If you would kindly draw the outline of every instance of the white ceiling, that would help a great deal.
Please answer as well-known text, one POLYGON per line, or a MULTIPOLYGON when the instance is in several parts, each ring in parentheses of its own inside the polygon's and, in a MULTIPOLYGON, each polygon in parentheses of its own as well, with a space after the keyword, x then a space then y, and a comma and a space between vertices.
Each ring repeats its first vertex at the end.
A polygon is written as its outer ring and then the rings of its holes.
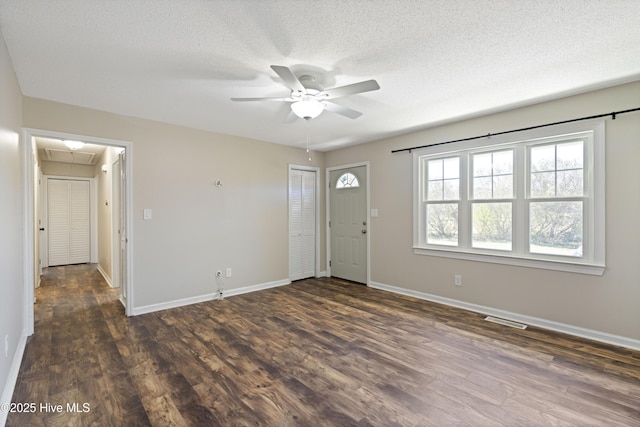
POLYGON ((308 131, 313 149, 324 150, 359 143, 459 119, 640 79, 640 1, 636 0, 301 0, 48 0, 0 0, 0 24, 24 95, 170 123, 295 146, 305 146, 308 131), (288 66, 297 74, 312 74, 326 88, 376 78, 381 90, 340 98, 336 102, 364 113, 355 121, 326 111, 307 125, 302 118, 287 124, 288 102, 230 102, 231 97, 288 96, 290 92, 270 68, 270 64, 288 66))

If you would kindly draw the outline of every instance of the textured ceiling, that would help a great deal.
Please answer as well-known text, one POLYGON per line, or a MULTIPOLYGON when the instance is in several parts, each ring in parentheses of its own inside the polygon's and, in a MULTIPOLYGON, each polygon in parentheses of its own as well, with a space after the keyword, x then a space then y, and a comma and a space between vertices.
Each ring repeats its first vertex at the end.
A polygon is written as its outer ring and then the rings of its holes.
POLYGON ((178 0, 0 0, 0 28, 5 38, 24 95, 128 115, 295 146, 304 146, 309 131, 311 147, 322 150, 368 141, 453 120, 640 79, 640 0, 493 0, 392 0, 178 0), (289 96, 289 92, 269 66, 273 64, 288 66, 297 74, 312 74, 323 87, 333 87, 376 78, 382 89, 335 100, 364 114, 354 121, 327 111, 307 124, 301 119, 287 123, 289 104, 277 102, 230 102, 231 97, 289 96))

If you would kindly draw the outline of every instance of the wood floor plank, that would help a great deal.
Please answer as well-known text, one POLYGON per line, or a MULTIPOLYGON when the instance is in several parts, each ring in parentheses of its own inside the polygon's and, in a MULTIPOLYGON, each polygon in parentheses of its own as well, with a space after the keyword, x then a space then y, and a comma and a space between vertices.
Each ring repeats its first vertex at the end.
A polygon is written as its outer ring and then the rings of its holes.
POLYGON ((523 331, 485 322, 482 315, 331 278, 309 279, 278 288, 127 318, 118 299, 118 290, 109 287, 93 264, 48 268, 36 293, 35 333, 28 341, 12 401, 63 404, 63 412, 9 413, 7 426, 103 425, 156 426, 485 426, 605 425, 610 426, 640 426, 640 352, 530 327, 523 331), (75 411, 66 404, 88 405, 89 411, 75 411))

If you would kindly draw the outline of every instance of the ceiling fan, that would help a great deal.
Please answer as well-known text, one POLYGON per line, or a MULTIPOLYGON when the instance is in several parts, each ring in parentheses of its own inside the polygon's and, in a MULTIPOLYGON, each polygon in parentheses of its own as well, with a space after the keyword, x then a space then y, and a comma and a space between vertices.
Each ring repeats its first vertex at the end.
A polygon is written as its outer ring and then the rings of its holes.
POLYGON ((271 65, 271 69, 276 73, 291 90, 290 97, 235 98, 231 98, 232 101, 275 101, 290 102, 292 113, 301 118, 308 120, 316 117, 326 110, 354 119, 358 118, 362 113, 353 109, 332 102, 329 100, 346 96, 381 89, 376 80, 369 80, 328 89, 313 88, 315 80, 312 76, 304 75, 299 78, 286 66, 271 65))

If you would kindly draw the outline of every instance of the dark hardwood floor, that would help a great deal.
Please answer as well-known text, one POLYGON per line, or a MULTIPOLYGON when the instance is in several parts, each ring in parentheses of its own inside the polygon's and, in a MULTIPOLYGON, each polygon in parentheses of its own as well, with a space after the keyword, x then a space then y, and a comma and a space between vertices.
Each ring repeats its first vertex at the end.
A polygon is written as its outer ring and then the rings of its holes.
POLYGON ((36 403, 36 413, 10 413, 6 426, 180 426, 187 425, 202 426, 522 426, 563 425, 586 426, 640 426, 640 353, 530 327, 523 331, 483 321, 484 316, 329 278, 303 280, 287 286, 130 318, 125 317, 115 290, 109 288, 93 265, 48 268, 37 294, 35 334, 29 338, 12 402, 36 403), (45 404, 62 405, 62 411, 46 410, 45 404))

